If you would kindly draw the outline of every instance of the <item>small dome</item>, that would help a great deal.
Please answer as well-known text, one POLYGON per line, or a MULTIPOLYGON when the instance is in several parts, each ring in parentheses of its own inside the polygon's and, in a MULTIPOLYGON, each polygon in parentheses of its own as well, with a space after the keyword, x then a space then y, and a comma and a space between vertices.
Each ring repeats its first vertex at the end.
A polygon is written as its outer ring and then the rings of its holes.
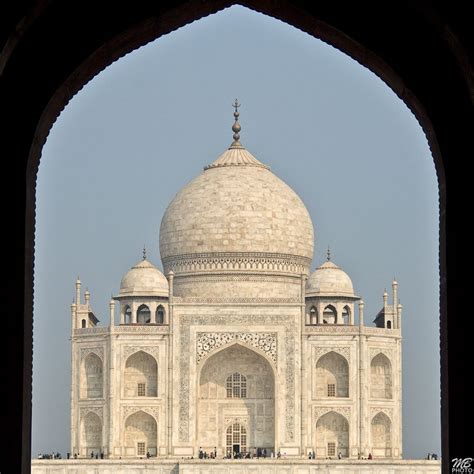
POLYGON ((119 296, 169 296, 169 286, 166 277, 152 264, 148 260, 143 259, 124 275, 121 281, 119 296))
POLYGON ((327 261, 319 266, 309 277, 306 284, 306 296, 354 296, 354 291, 352 282, 349 276, 339 267, 331 261, 327 261))

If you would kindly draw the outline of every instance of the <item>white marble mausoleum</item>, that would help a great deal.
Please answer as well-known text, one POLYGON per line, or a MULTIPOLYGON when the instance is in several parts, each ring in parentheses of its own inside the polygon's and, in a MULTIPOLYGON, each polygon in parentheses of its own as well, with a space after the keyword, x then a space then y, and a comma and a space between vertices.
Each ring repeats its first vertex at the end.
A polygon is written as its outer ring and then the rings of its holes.
POLYGON ((100 325, 92 310, 89 292, 81 292, 81 281, 76 281, 76 296, 72 309, 71 453, 83 457, 102 452, 106 458, 123 460, 149 456, 160 458, 198 457, 199 448, 223 458, 228 453, 247 453, 265 449, 268 457, 279 452, 287 459, 306 457, 313 451, 317 459, 366 457, 396 459, 402 458, 401 308, 394 280, 390 297, 383 293, 383 304, 372 325, 365 324, 363 300, 355 294, 351 278, 329 257, 311 273, 314 238, 313 223, 301 198, 285 183, 241 145, 236 106, 233 144, 176 195, 169 205, 161 222, 159 244, 163 273, 145 256, 123 276, 118 294, 110 301, 110 318, 107 326, 100 325))

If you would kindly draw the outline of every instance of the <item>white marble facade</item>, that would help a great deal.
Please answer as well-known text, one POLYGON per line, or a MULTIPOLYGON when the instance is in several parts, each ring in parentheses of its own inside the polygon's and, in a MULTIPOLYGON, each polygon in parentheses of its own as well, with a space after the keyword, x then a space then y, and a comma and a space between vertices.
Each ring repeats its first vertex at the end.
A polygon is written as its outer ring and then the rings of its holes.
POLYGON ((374 326, 364 325, 363 301, 355 295, 350 277, 329 259, 310 274, 314 237, 311 219, 299 196, 239 143, 238 111, 235 113, 234 140, 229 149, 179 192, 167 208, 160 227, 160 251, 164 274, 145 258, 123 276, 119 293, 110 303, 109 326, 100 326, 90 307, 90 294, 81 295, 81 283, 76 281, 76 298, 71 311, 72 325, 71 452, 83 457, 102 452, 106 458, 128 459, 149 455, 164 458, 197 456, 200 449, 223 456, 229 452, 254 452, 257 448, 291 457, 307 457, 313 451, 318 459, 345 457, 402 458, 401 382, 401 306, 398 302, 397 283, 393 282, 391 304, 386 293, 374 326))

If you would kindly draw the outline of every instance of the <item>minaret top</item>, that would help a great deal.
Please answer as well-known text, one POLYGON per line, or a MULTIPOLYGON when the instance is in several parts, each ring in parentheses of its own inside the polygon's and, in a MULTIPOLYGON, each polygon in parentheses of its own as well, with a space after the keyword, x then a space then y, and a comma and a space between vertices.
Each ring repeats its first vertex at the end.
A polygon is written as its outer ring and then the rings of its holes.
POLYGON ((231 145, 230 148, 241 148, 242 146, 239 140, 240 140, 240 135, 241 127, 238 121, 239 115, 238 108, 239 108, 241 104, 239 104, 237 99, 235 99, 233 106, 235 110, 234 111, 234 119, 235 121, 232 127, 232 131, 234 132, 233 136, 233 140, 234 140, 231 145))

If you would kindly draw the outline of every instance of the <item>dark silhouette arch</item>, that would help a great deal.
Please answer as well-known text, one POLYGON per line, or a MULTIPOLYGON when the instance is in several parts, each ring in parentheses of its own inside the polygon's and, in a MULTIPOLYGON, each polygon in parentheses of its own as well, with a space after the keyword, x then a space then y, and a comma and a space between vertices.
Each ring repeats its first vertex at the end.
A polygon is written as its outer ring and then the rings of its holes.
MULTIPOLYGON (((4 446, 10 457, 1 460, 4 472, 29 472, 31 413, 32 333, 35 191, 36 176, 41 150, 52 124, 69 99, 102 69, 126 53, 163 34, 232 4, 227 1, 191 2, 125 2, 121 4, 86 0, 80 3, 28 1, 5 1, 0 8, 0 96, 3 127, 2 149, 7 149, 9 182, 14 184, 13 188, 2 187, 4 202, 13 203, 3 209, 3 218, 15 232, 5 233, 6 266, 14 269, 0 286, 4 304, 12 306, 24 298, 24 319, 12 318, 5 321, 9 337, 3 346, 2 369, 9 382, 7 395, 9 436, 4 446), (41 69, 48 74, 36 74, 41 69)), ((383 5, 388 14, 380 16, 372 4, 348 3, 342 8, 336 3, 277 2, 250 0, 242 4, 293 25, 345 52, 381 77, 411 109, 420 122, 428 138, 439 179, 440 228, 440 275, 442 400, 443 466, 447 471, 450 458, 471 456, 474 448, 472 437, 464 437, 465 427, 473 425, 474 413, 465 375, 469 370, 465 338, 471 333, 474 323, 471 318, 459 326, 454 318, 448 320, 447 314, 459 314, 459 304, 466 296, 465 282, 459 276, 462 267, 459 256, 466 254, 468 234, 454 218, 454 210, 462 208, 469 179, 461 164, 464 157, 473 155, 472 122, 472 70, 470 62, 472 51, 468 7, 453 3, 435 4, 418 0, 407 3, 393 2, 383 5), (448 328, 451 341, 449 359, 446 351, 448 328), (448 393, 457 393, 448 400, 448 393)))

